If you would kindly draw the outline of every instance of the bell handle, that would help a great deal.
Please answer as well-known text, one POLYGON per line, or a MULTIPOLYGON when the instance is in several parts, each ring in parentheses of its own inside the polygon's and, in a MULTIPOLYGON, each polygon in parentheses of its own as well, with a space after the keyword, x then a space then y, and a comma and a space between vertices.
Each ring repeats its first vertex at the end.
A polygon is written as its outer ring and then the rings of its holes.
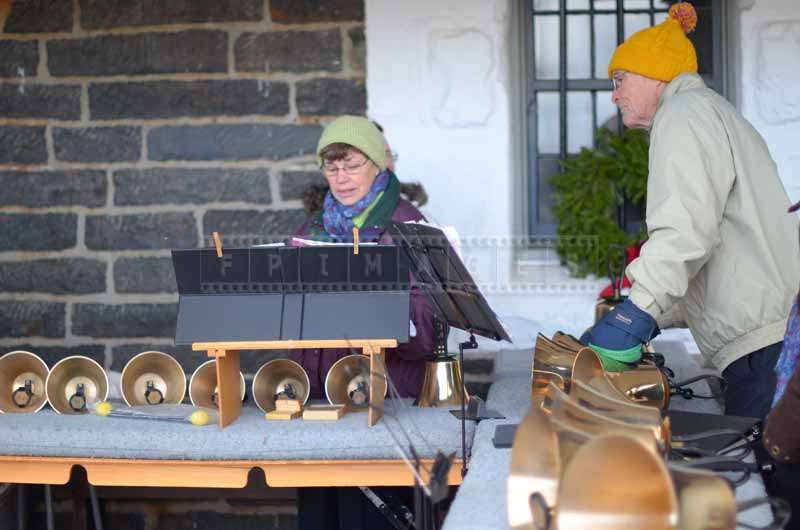
POLYGON ((32 380, 26 380, 24 386, 21 386, 15 390, 12 394, 12 401, 20 408, 24 408, 30 405, 33 397, 32 384, 32 380), (23 398, 24 402, 19 401, 18 398, 19 395, 24 396, 23 398))

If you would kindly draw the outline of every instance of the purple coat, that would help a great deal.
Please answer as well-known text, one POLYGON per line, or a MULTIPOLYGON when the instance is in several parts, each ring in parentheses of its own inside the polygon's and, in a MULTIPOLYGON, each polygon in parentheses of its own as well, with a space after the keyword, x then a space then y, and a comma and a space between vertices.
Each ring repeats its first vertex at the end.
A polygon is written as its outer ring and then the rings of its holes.
MULTIPOLYGON (((432 354, 435 342, 432 308, 426 294, 420 288, 411 286, 410 318, 416 329, 416 336, 410 338, 410 342, 401 344, 395 349, 386 349, 386 364, 388 373, 401 397, 417 398, 424 375, 425 358, 432 354)), ((293 350, 290 357, 303 366, 310 379, 311 391, 310 397, 314 399, 325 398, 324 380, 332 365, 341 358, 348 355, 362 353, 362 349, 341 349, 315 349, 293 350)), ((423 220, 424 216, 409 202, 401 198, 389 220, 401 222, 423 220)), ((307 235, 309 228, 317 217, 313 215, 293 234, 298 237, 307 235)), ((392 242, 391 237, 385 233, 380 238, 378 242, 388 244, 392 242)))

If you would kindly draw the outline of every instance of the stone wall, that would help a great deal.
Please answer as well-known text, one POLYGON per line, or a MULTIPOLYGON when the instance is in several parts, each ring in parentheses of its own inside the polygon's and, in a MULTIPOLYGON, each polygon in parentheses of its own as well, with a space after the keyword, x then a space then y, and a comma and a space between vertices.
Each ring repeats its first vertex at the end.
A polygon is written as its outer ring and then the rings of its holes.
MULTIPOLYGON (((302 188, 319 178, 313 153, 322 125, 334 115, 366 112, 363 1, 220 0, 171 3, 140 0, 0 0, 0 317, 0 352, 23 348, 41 354, 50 366, 64 355, 81 354, 93 357, 109 369, 120 370, 131 356, 150 347, 176 354, 190 373, 204 358, 173 346, 176 293, 169 249, 201 246, 215 229, 228 242, 243 234, 261 237, 289 232, 305 218, 299 201, 302 188)), ((264 359, 245 355, 244 372, 253 373, 264 359)))
MULTIPOLYGON (((205 358, 173 345, 177 295, 169 249, 200 247, 215 229, 226 243, 243 234, 259 237, 287 233, 304 218, 299 197, 306 184, 320 179, 313 152, 323 124, 341 113, 363 114, 366 108, 364 13, 363 0, 224 0, 184 2, 135 0, 0 0, 0 353, 22 348, 40 354, 50 366, 66 355, 81 354, 96 359, 108 369, 120 370, 135 353, 154 348, 175 354, 190 374, 205 358)), ((276 495, 283 502, 262 502, 260 494, 247 505, 227 499, 227 490, 188 500, 153 500, 159 495, 119 498, 106 502, 108 525, 139 530, 166 528, 294 528, 293 491, 276 495)), ((243 371, 253 374, 266 357, 243 355, 243 371)), ((33 527, 42 525, 41 506, 34 501, 40 488, 32 488, 33 527)), ((58 503, 58 520, 70 520, 70 503, 58 503)), ((70 489, 57 486, 57 498, 70 489)))

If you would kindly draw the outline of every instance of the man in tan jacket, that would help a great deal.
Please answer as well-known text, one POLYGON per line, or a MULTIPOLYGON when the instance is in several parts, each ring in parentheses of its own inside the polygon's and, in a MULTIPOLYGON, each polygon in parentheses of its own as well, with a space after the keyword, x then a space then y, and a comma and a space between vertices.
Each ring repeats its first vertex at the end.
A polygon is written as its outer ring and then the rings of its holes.
POLYGON ((644 342, 649 341, 661 328, 685 321, 707 361, 722 372, 728 383, 725 401, 726 414, 764 418, 768 412, 775 387, 774 369, 787 319, 800 278, 797 216, 786 213, 790 203, 764 140, 730 103, 707 87, 697 73, 696 52, 685 34, 696 25, 696 15, 689 3, 674 4, 666 22, 635 34, 615 51, 608 70, 614 83, 613 102, 620 108, 625 126, 650 130, 649 167, 646 220, 649 235, 639 258, 629 265, 626 272, 632 283, 630 298, 596 324, 588 335, 588 342, 602 355, 629 362, 644 342))

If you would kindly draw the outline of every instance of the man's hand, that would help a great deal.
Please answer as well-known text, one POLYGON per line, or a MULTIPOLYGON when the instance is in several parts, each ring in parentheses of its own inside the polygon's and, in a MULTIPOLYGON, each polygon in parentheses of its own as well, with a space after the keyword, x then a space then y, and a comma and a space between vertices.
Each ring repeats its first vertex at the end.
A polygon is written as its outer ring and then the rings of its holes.
POLYGON ((656 322, 651 315, 640 309, 629 300, 625 300, 606 315, 581 337, 581 341, 597 351, 607 369, 613 369, 609 366, 617 363, 605 363, 610 360, 625 363, 637 363, 641 357, 642 344, 649 341, 660 333, 656 322))

